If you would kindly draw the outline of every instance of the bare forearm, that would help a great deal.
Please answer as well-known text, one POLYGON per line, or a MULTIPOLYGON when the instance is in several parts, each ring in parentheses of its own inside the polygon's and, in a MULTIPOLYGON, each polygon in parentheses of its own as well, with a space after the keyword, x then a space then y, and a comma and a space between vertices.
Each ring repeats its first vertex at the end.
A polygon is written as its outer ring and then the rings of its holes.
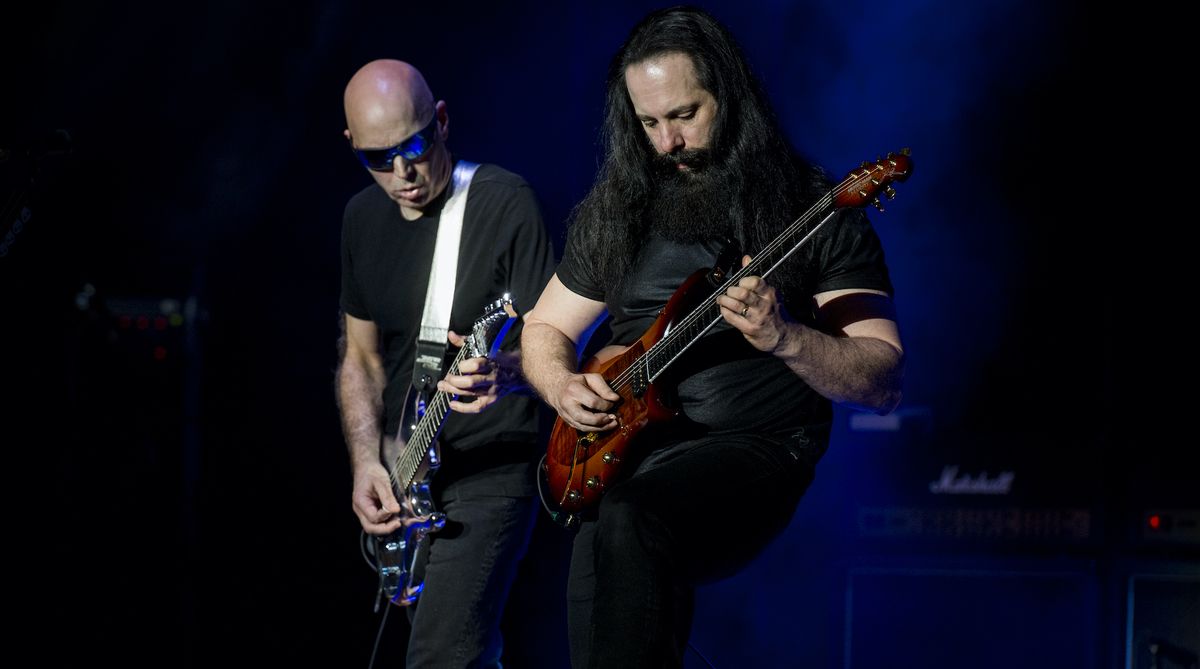
POLYGON ((834 337, 797 323, 788 323, 785 336, 775 352, 800 378, 821 395, 841 404, 882 414, 892 411, 900 402, 903 371, 903 353, 887 342, 869 337, 834 337))
POLYGON ((352 467, 357 468, 360 464, 378 462, 380 458, 379 448, 383 413, 382 393, 384 382, 382 370, 373 370, 369 367, 344 360, 337 373, 337 391, 343 431, 351 459, 352 467))
POLYGON ((548 403, 555 407, 554 395, 576 371, 576 351, 574 343, 554 327, 541 323, 526 323, 522 336, 521 342, 522 354, 522 370, 527 383, 548 403))

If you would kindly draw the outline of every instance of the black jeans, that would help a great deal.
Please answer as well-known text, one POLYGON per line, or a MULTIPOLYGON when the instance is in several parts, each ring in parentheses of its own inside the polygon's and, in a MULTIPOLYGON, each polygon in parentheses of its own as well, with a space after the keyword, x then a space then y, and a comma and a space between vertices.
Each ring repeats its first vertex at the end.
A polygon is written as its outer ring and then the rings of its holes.
POLYGON ((613 486, 600 501, 596 519, 584 522, 574 543, 568 586, 568 620, 572 666, 577 669, 681 667, 691 624, 694 584, 729 576, 745 565, 788 525, 801 496, 812 480, 815 462, 824 448, 810 449, 803 439, 782 441, 759 435, 739 434, 707 437, 686 441, 652 453, 630 477, 613 486))
MULTIPOLYGON (((405 667, 425 669, 433 667, 491 669, 500 667, 502 644, 500 625, 504 604, 529 540, 536 516, 536 505, 533 496, 512 483, 512 471, 500 476, 486 471, 456 479, 444 486, 435 485, 436 505, 447 517, 446 528, 431 536, 426 562, 416 568, 424 578, 424 588, 415 606, 409 610, 411 629, 405 667)), ((522 469, 531 477, 532 466, 522 469)))

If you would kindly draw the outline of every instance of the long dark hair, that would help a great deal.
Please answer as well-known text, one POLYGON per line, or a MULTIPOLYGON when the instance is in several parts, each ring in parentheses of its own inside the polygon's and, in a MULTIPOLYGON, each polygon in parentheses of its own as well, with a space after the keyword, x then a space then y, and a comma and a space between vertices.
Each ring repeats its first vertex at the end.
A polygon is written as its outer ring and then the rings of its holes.
POLYGON ((631 66, 663 54, 682 53, 690 57, 701 85, 714 97, 717 103, 709 146, 715 158, 729 167, 731 231, 746 253, 754 254, 801 214, 803 205, 818 198, 827 186, 822 173, 795 153, 784 137, 759 82, 751 72, 739 45, 722 25, 704 11, 689 7, 677 7, 652 12, 634 28, 609 66, 603 137, 604 159, 594 187, 571 213, 572 233, 609 293, 617 288, 629 268, 645 226, 645 215, 653 190, 651 165, 655 152, 637 118, 626 88, 625 71, 631 66))

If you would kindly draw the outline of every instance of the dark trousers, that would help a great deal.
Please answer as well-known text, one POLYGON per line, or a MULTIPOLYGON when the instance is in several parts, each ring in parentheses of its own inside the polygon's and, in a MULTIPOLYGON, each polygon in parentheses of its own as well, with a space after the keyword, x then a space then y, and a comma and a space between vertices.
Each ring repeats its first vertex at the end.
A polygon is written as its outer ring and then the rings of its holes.
POLYGON ((513 486, 488 486, 488 473, 474 475, 446 486, 436 496, 437 507, 448 516, 446 527, 432 536, 428 549, 428 559, 418 570, 423 570, 424 588, 414 608, 409 611, 411 630, 406 661, 407 668, 499 669, 502 646, 500 624, 504 605, 534 524, 536 507, 533 496, 514 494, 513 486))
POLYGON ((744 566, 786 527, 804 491, 812 480, 815 460, 794 442, 744 434, 707 437, 686 441, 651 454, 630 477, 613 486, 601 500, 595 520, 584 522, 574 543, 568 586, 568 620, 572 666, 578 669, 681 667, 691 624, 694 585, 728 576, 744 566))

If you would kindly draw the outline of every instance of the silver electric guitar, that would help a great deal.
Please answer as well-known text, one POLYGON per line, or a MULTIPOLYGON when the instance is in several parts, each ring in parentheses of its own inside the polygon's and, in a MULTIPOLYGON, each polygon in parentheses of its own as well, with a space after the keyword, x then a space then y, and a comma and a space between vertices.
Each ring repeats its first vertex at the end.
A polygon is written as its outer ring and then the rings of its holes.
MULTIPOLYGON (((414 569, 426 548, 428 535, 441 529, 445 523, 445 516, 436 510, 430 492, 430 483, 440 463, 437 439, 447 416, 452 395, 439 391, 429 395, 414 388, 409 391, 398 434, 383 439, 381 458, 388 469, 393 492, 403 508, 406 523, 392 534, 374 536, 374 564, 379 576, 379 591, 376 603, 376 611, 383 596, 397 606, 407 606, 417 601, 424 583, 414 575, 414 569)), ((469 334, 446 374, 458 374, 460 362, 477 357, 492 358, 516 315, 510 295, 506 295, 485 307, 484 313, 473 325, 469 334)))

